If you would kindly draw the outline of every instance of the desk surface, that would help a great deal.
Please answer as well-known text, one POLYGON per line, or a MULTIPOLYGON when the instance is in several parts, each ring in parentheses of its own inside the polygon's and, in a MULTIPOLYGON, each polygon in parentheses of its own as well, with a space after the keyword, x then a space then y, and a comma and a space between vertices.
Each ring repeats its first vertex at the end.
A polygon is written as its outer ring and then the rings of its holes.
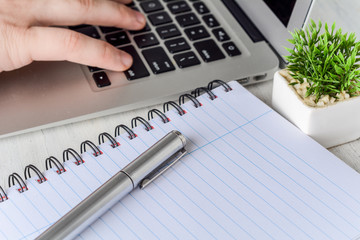
MULTIPOLYGON (((0 185, 7 188, 7 178, 9 174, 16 172, 22 175, 26 165, 33 164, 38 167, 41 171, 45 170, 45 159, 50 156, 54 156, 61 160, 63 150, 70 147, 79 150, 81 142, 85 140, 90 140, 97 144, 97 137, 99 133, 106 132, 113 134, 114 129, 117 125, 122 123, 129 126, 132 117, 139 116, 146 117, 147 111, 153 108, 159 108, 162 106, 152 106, 152 107, 135 110, 110 116, 57 127, 11 137, 0 139, 0 185)), ((356 0, 316 0, 311 16, 316 21, 321 20, 325 22, 331 23, 335 20, 338 27, 342 27, 343 31, 355 32, 358 38, 360 38, 360 1, 356 0)), ((359 140, 328 149, 334 154, 360 173, 360 139, 359 140)), ((272 81, 247 87, 247 89, 271 107, 272 81)))

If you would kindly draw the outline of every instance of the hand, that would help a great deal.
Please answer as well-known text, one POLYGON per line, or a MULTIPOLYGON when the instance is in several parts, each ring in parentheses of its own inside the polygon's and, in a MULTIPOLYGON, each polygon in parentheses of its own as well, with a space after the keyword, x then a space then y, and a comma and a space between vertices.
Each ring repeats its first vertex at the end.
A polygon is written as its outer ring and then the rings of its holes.
POLYGON ((48 26, 63 26, 85 24, 111 26, 133 30, 141 30, 145 25, 146 18, 140 13, 129 8, 123 5, 132 2, 130 0, 15 0, 0 0, 0 72, 13 70, 29 64, 34 61, 47 61, 66 60, 78 63, 107 69, 117 71, 123 71, 130 67, 132 63, 132 59, 130 55, 101 40, 94 39, 84 35, 68 29, 48 26))

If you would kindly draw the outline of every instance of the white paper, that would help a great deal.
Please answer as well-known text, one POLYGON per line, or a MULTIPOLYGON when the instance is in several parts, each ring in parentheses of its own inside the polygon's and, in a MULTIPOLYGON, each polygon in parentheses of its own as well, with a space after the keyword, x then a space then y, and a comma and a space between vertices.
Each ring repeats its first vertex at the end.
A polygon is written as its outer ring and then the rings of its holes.
POLYGON ((26 182, 30 190, 20 194, 14 187, 8 191, 9 200, 0 203, 0 237, 6 239, 33 239, 118 171, 171 130, 178 130, 184 134, 188 141, 187 149, 189 153, 178 163, 143 190, 135 190, 79 235, 78 239, 335 239, 352 239, 360 234, 360 189, 355 183, 360 183, 360 175, 281 117, 235 82, 231 82, 232 91, 226 93, 222 87, 214 89, 217 99, 211 101, 206 94, 198 98, 203 106, 195 109, 191 101, 183 105, 187 113, 182 116, 171 110, 165 114, 172 120, 165 125, 157 117, 149 123, 155 128, 147 133, 141 125, 134 129, 138 137, 132 140, 125 135, 118 136, 120 147, 112 148, 109 142, 100 145, 102 155, 95 157, 90 151, 81 155, 86 163, 76 166, 72 158, 65 164, 66 172, 59 175, 52 169, 44 173, 48 181, 40 184, 33 178, 26 182))

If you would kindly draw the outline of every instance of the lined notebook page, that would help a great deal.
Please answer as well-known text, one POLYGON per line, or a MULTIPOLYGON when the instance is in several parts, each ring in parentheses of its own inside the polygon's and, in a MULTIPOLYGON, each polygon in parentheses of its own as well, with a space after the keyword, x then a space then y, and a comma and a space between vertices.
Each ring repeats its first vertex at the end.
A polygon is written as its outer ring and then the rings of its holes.
POLYGON ((230 82, 233 91, 225 93, 222 87, 214 89, 217 99, 211 101, 206 94, 198 98, 203 106, 195 109, 190 101, 182 106, 187 113, 182 116, 171 110, 165 114, 172 120, 166 125, 156 118, 149 123, 155 128, 147 133, 141 125, 134 129, 138 137, 130 141, 126 135, 121 135, 117 139, 121 145, 113 149, 108 142, 99 146, 105 154, 95 157, 89 152, 83 154, 84 164, 76 166, 71 159, 65 165, 66 173, 59 175, 52 169, 44 173, 48 181, 40 184, 34 178, 27 181, 29 191, 19 194, 15 186, 8 191, 9 200, 0 203, 0 238, 9 239, 33 239, 118 171, 171 130, 180 130, 188 140, 188 153, 180 162, 143 190, 135 190, 106 213, 80 235, 78 239, 332 239, 355 239, 360 233, 360 175, 285 120, 235 82, 230 82))

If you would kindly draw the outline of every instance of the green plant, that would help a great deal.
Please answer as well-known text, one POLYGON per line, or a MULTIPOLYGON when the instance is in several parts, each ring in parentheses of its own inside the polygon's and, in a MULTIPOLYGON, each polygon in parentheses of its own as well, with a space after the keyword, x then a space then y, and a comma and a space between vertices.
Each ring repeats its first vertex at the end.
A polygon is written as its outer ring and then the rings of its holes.
POLYGON ((293 39, 287 40, 294 45, 294 49, 286 48, 291 55, 286 57, 289 64, 287 67, 291 74, 298 82, 290 83, 293 85, 304 82, 305 78, 309 85, 305 97, 312 95, 316 96, 316 103, 322 95, 329 95, 336 98, 336 94, 344 91, 352 96, 359 95, 360 91, 360 71, 359 66, 360 42, 356 42, 356 38, 354 33, 347 33, 343 34, 341 28, 335 31, 335 22, 332 27, 330 32, 328 26, 325 22, 325 32, 321 33, 322 24, 320 20, 317 26, 313 20, 304 30, 296 30, 291 33, 293 39))

